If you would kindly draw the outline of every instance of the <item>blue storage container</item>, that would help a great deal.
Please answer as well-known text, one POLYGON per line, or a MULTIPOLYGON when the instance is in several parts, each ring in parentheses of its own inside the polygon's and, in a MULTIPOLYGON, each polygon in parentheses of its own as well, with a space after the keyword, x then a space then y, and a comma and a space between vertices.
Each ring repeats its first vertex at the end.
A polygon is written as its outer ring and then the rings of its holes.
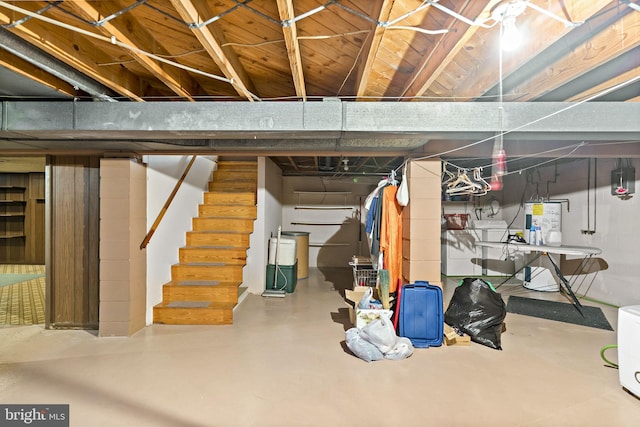
POLYGON ((399 305, 398 320, 399 336, 408 337, 416 348, 425 348, 442 345, 444 325, 444 311, 442 291, 440 287, 431 285, 425 281, 417 281, 413 284, 407 284, 402 287, 399 305))

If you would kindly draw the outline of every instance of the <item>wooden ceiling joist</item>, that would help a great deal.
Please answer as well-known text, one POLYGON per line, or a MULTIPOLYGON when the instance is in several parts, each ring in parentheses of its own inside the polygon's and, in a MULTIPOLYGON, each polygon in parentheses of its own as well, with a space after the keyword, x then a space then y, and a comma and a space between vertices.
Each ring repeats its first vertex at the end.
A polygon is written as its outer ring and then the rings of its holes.
MULTIPOLYGON (((222 36, 221 32, 216 36, 209 26, 215 27, 215 22, 206 26, 191 26, 192 31, 207 52, 229 80, 238 94, 250 101, 254 101, 257 95, 248 75, 236 57, 227 55, 221 45, 225 43, 218 40, 222 36)), ((192 23, 202 23, 204 20, 201 14, 195 6, 190 0, 170 0, 172 4, 185 22, 192 23)))
MULTIPOLYGON (((195 101, 192 94, 198 92, 198 86, 186 71, 177 68, 165 67, 141 52, 163 51, 162 46, 131 14, 124 14, 117 19, 106 21, 95 28, 102 34, 124 44, 136 48, 129 50, 129 55, 139 63, 180 97, 190 101, 195 101)), ((77 0, 69 3, 69 7, 78 15, 90 21, 96 20, 103 14, 95 6, 101 3, 84 0, 77 0)))

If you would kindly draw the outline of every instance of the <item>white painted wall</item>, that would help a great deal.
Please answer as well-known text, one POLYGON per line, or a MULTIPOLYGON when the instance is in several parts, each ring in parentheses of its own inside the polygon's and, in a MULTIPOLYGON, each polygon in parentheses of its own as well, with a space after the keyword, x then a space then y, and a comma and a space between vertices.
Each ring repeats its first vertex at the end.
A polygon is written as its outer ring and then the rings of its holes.
MULTIPOLYGON (((178 263, 178 249, 186 244, 186 232, 192 230, 192 219, 198 215, 198 205, 203 202, 203 193, 207 190, 207 186, 215 166, 215 157, 198 156, 195 161, 190 171, 171 204, 167 210, 163 219, 147 246, 147 312, 146 319, 148 325, 153 323, 153 306, 162 301, 162 286, 171 280, 171 265, 178 263)), ((184 171, 192 156, 169 156, 155 155, 144 157, 147 164, 147 230, 151 227, 184 171)))
MULTIPOLYGON (((524 215, 520 200, 528 201, 537 196, 553 199, 567 199, 562 212, 562 240, 565 245, 594 246, 602 249, 601 257, 608 264, 608 268, 597 273, 593 282, 586 295, 591 298, 619 306, 635 305, 640 304, 640 229, 638 224, 640 215, 640 194, 636 193, 627 201, 611 194, 611 171, 616 168, 615 159, 598 159, 596 170, 595 160, 591 160, 591 184, 588 192, 589 159, 577 159, 558 166, 555 178, 555 166, 551 165, 532 170, 527 184, 527 173, 509 175, 504 178, 503 203, 503 216, 508 221, 515 218, 514 226, 523 227, 524 215), (594 234, 585 234, 582 230, 595 230, 594 234), (597 174, 597 183, 593 182, 597 174)), ((640 172, 636 170, 635 188, 640 190, 638 176, 640 172)), ((586 284, 579 288, 582 294, 586 289, 586 284)), ((593 274, 587 279, 591 280, 593 274)))
POLYGON ((269 159, 264 157, 258 157, 257 219, 254 223, 254 230, 250 237, 250 247, 247 253, 247 264, 243 270, 243 286, 247 287, 248 292, 255 294, 260 294, 264 291, 266 283, 266 267, 268 263, 268 252, 269 238, 276 235, 278 227, 281 223, 282 213, 282 171, 269 159))
POLYGON ((355 178, 350 177, 283 177, 283 185, 284 203, 282 209, 283 231, 301 231, 310 232, 309 267, 348 267, 348 263, 353 255, 368 255, 366 237, 363 231, 360 237, 362 242, 359 246, 358 213, 360 209, 360 200, 364 203, 365 198, 375 187, 379 180, 375 177, 359 177, 355 178), (328 210, 296 209, 298 205, 346 206, 352 209, 332 209, 328 210), (296 194, 296 191, 317 192, 349 192, 349 195, 296 194), (298 222, 332 223, 338 225, 318 225, 294 224, 298 222))

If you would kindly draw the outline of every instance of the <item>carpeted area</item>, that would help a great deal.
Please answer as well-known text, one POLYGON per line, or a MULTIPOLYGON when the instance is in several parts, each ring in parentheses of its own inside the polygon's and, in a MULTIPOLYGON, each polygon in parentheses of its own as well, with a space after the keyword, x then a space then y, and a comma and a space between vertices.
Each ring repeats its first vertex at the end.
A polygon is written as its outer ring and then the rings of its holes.
POLYGON ((509 296, 507 306, 507 312, 557 321, 585 326, 613 331, 613 329, 600 308, 588 306, 582 306, 583 317, 572 304, 546 300, 535 299, 516 296, 509 296))
POLYGON ((44 274, 0 274, 0 287, 5 286, 12 285, 18 283, 27 281, 41 277, 44 277, 44 274))
POLYGON ((0 265, 0 326, 42 324, 45 320, 45 267, 40 265, 0 265))

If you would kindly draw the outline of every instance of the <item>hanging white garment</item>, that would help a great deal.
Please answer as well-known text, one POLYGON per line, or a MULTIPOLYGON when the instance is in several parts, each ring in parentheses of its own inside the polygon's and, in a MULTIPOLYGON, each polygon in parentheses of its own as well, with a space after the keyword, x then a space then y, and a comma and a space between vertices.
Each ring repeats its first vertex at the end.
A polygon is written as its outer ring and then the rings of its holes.
POLYGON ((396 199, 399 205, 404 207, 408 205, 409 201, 409 191, 406 173, 407 169, 407 163, 405 163, 403 170, 403 174, 402 181, 400 185, 396 194, 396 199))

